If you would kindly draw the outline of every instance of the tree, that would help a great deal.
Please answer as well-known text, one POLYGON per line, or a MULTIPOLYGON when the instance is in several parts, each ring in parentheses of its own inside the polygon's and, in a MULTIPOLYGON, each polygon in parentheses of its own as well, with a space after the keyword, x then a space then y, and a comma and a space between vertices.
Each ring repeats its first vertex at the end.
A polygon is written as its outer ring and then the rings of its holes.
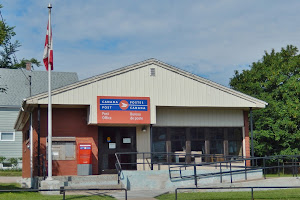
MULTIPOLYGON (((0 48, 1 46, 0 55, 0 68, 8 68, 13 69, 20 68, 24 68, 26 67, 26 63, 29 62, 33 64, 38 67, 41 65, 40 62, 33 58, 31 59, 25 59, 23 58, 19 63, 16 58, 15 53, 19 50, 17 50, 21 45, 19 41, 17 40, 12 43, 11 40, 17 34, 13 31, 15 27, 10 27, 10 26, 6 24, 4 20, 3 19, 0 23, 0 48)), ((0 3, 0 8, 1 10, 2 6, 0 3)))
POLYGON ((300 96, 300 57, 297 47, 289 45, 285 48, 282 48, 280 52, 275 52, 274 48, 269 54, 265 50, 265 54, 261 60, 253 63, 248 70, 243 70, 240 74, 237 70, 230 82, 230 86, 234 89, 265 101, 269 104, 265 109, 258 110, 253 112, 254 130, 254 150, 256 156, 275 155, 285 155, 300 154, 300 106, 299 102, 300 96))
MULTIPOLYGON (((15 57, 13 57, 15 53, 17 50, 17 48, 21 46, 18 40, 17 40, 13 43, 11 43, 11 39, 17 34, 14 32, 14 28, 16 27, 11 27, 7 25, 3 19, 1 20, 0 26, 1 30, 0 31, 0 47, 2 48, 0 52, 1 59, 0 62, 0 68, 13 68, 14 64, 18 62, 17 61, 15 57)), ((2 6, 0 3, 0 8, 2 8, 2 6)))
MULTIPOLYGON (((27 59, 23 58, 19 63, 15 55, 15 53, 19 50, 17 50, 21 45, 18 40, 11 42, 12 38, 17 34, 13 31, 15 27, 11 27, 5 23, 5 22, 1 17, 0 26, 0 68, 8 68, 13 69, 22 68, 26 68, 26 63, 30 63, 38 67, 41 66, 41 63, 35 59, 34 58, 30 59, 27 59)), ((0 85, 0 92, 6 92, 8 88, 4 85, 0 85)), ((0 8, 1 10, 2 6, 0 3, 0 8)))
POLYGON ((6 157, 0 156, 0 164, 3 164, 6 159, 6 157))

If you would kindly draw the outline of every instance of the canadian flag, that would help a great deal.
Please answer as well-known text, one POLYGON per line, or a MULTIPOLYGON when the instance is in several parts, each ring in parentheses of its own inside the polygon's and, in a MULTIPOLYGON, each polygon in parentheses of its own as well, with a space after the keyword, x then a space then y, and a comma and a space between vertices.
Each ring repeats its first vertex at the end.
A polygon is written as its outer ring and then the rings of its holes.
POLYGON ((48 38, 49 32, 49 22, 48 20, 47 31, 45 42, 43 58, 43 61, 45 65, 47 72, 48 70, 48 55, 50 59, 49 59, 51 67, 51 70, 53 70, 53 48, 52 33, 51 24, 50 27, 50 43, 48 40, 49 36, 48 38))

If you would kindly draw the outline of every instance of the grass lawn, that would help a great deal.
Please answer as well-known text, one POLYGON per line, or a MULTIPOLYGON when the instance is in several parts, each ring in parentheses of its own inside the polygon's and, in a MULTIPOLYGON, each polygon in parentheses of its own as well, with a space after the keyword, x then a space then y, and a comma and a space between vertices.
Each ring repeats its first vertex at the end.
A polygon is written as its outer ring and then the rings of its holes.
POLYGON ((22 176, 22 171, 20 170, 0 170, 0 176, 22 176))
MULTIPOLYGON (((241 200, 247 200, 251 199, 251 193, 250 191, 248 192, 206 192, 184 193, 178 193, 178 200, 199 200, 203 199, 208 200, 228 200, 232 199, 241 200)), ((255 188, 254 191, 254 199, 256 200, 260 199, 267 200, 271 199, 284 200, 299 200, 300 198, 300 189, 285 189, 279 190, 259 191, 255 191, 255 188)), ((167 194, 157 197, 157 199, 162 200, 173 200, 175 199, 175 195, 174 193, 172 194, 167 194)))
MULTIPOLYGON (((4 193, 0 192, 0 199, 3 200, 10 200, 14 199, 23 200, 61 200, 63 196, 61 195, 43 195, 39 193, 35 192, 22 192, 8 193, 4 193)), ((78 200, 111 200, 115 198, 108 196, 100 196, 92 195, 94 196, 76 195, 66 195, 66 199, 71 200, 71 199, 78 200)), ((20 185, 15 183, 9 184, 2 183, 1 185, 0 183, 0 190, 19 189, 20 189, 20 185)))

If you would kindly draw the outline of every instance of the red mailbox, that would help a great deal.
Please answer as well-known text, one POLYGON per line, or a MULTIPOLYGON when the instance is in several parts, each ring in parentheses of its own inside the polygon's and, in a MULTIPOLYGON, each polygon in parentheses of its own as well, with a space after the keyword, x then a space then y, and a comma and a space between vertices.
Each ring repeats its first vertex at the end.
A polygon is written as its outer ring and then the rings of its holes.
POLYGON ((93 164, 91 163, 92 153, 92 145, 89 143, 79 143, 78 150, 79 154, 78 152, 78 164, 93 164))

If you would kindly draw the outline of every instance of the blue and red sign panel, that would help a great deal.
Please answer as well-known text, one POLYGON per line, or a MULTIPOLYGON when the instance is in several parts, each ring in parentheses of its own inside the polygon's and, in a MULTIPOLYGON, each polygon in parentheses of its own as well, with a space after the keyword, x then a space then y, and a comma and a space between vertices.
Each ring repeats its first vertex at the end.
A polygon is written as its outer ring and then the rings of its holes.
POLYGON ((97 122, 101 124, 101 123, 108 124, 150 124, 150 97, 119 97, 101 96, 97 96, 97 118, 98 116, 97 122))

